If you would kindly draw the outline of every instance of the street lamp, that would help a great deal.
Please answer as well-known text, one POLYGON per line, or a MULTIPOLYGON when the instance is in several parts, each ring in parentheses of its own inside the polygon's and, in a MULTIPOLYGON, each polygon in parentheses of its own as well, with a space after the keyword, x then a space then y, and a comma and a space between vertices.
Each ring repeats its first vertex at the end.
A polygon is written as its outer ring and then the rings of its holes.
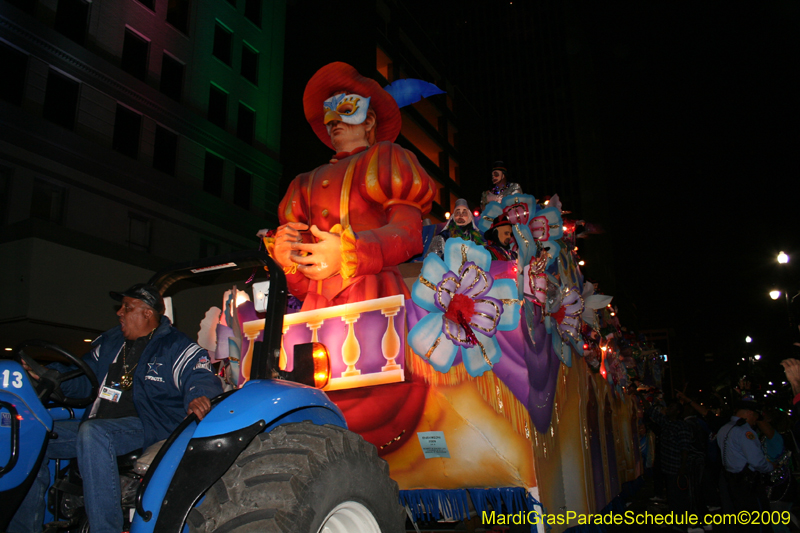
POLYGON ((762 356, 758 354, 756 354, 755 356, 754 354, 754 358, 757 362, 758 361, 760 360, 762 356))
POLYGON ((785 264, 789 262, 789 256, 785 253, 781 250, 777 256, 777 260, 779 264, 785 264))
POLYGON ((777 290, 773 290, 769 292, 769 295, 771 299, 776 300, 780 298, 781 296, 781 291, 777 290))
POLYGON ((752 336, 751 338, 748 334, 748 336, 746 336, 745 341, 747 343, 752 343, 752 336))

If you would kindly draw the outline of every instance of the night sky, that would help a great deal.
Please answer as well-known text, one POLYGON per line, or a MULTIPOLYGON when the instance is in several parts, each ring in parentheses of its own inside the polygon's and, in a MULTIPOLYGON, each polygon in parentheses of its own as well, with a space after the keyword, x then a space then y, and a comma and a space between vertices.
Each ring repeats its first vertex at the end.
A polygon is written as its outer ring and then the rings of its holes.
MULTIPOLYGON (((675 385, 691 391, 746 373, 774 379, 783 376, 778 362, 792 353, 800 359, 800 349, 790 346, 800 335, 790 331, 785 301, 771 301, 767 291, 778 286, 800 290, 800 248, 795 232, 800 192, 798 163, 800 104, 800 3, 794 1, 721 3, 660 1, 600 3, 579 1, 551 4, 493 1, 470 2, 403 0, 426 34, 444 51, 448 77, 467 95, 477 94, 470 85, 476 79, 512 80, 522 65, 514 63, 509 46, 551 46, 557 59, 579 52, 584 69, 571 72, 572 84, 590 88, 591 101, 575 101, 588 93, 580 90, 571 95, 575 105, 590 106, 599 147, 594 164, 603 170, 609 214, 604 236, 585 246, 606 246, 611 250, 615 303, 620 306, 621 323, 632 330, 669 329, 675 385), (539 31, 556 41, 548 43, 514 34, 526 29, 519 21, 544 14, 550 24, 569 24, 574 31, 539 31), (461 48, 451 37, 482 34, 480 51, 469 53, 470 75, 458 78, 461 48), (760 353, 759 369, 736 367, 737 360, 760 353), (775 258, 780 249, 793 256, 790 264, 780 269, 775 258), (752 345, 744 345, 746 334, 756 339, 752 345)), ((461 129, 489 126, 486 135, 520 126, 520 118, 495 112, 489 100, 475 98, 481 113, 491 115, 491 121, 463 121, 461 129)), ((475 169, 462 169, 462 185, 477 190, 488 184, 488 168, 478 184, 468 181, 475 169)), ((587 263, 586 274, 603 285, 602 273, 587 263)), ((515 150, 510 146, 502 157, 513 164, 515 150)), ((291 36, 287 36, 287 59, 292 53, 291 36)), ((523 188, 536 188, 522 177, 523 188)), ((403 29, 415 39, 413 27, 403 29)))
POLYGON ((592 55, 603 135, 618 288, 623 300, 631 301, 640 327, 674 327, 679 354, 692 389, 745 356, 761 352, 767 375, 780 374, 779 360, 792 353, 800 357, 800 350, 791 347, 785 302, 770 300, 766 293, 775 286, 788 285, 795 295, 800 288, 796 205, 800 195, 799 147, 800 47, 797 37, 800 8, 798 2, 712 3, 642 2, 621 7, 598 6, 581 12, 582 27, 592 55), (793 256, 793 261, 779 268, 775 258, 780 249, 793 256), (714 365, 701 365, 705 353, 714 353, 714 365), (747 348, 743 339, 749 334, 757 341, 747 348))

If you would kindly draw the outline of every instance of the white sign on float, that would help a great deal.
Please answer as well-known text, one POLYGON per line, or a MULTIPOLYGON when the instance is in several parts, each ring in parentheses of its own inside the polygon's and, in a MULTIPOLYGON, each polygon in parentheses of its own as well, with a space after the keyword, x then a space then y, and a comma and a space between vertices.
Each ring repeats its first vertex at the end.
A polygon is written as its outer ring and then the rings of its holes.
POLYGON ((417 433, 425 459, 438 458, 450 458, 449 451, 446 442, 444 434, 442 431, 430 431, 426 432, 419 432, 417 433))
POLYGON ((252 289, 254 298, 253 302, 256 312, 266 312, 270 285, 270 280, 260 282, 258 283, 254 283, 252 289))

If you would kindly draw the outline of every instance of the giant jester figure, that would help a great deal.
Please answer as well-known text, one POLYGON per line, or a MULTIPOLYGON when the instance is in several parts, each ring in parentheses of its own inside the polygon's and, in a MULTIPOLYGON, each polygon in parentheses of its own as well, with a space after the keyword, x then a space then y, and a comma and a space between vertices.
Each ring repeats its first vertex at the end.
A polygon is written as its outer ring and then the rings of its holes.
MULTIPOLYGON (((326 65, 314 74, 307 84, 303 97, 305 116, 319 139, 336 152, 331 161, 294 179, 279 206, 279 226, 273 238, 265 237, 267 249, 286 274, 290 292, 303 302, 302 310, 306 311, 400 294, 410 299, 410 293, 397 266, 422 252, 422 217, 429 212, 435 191, 433 183, 414 154, 393 143, 401 129, 400 106, 418 101, 420 97, 443 92, 431 84, 417 80, 399 80, 388 87, 390 93, 373 80, 363 77, 351 65, 337 62, 326 65)), ((421 383, 400 383, 378 387, 338 391, 330 395, 343 411, 351 428, 378 446, 390 441, 416 425, 422 412, 427 387, 421 383)), ((268 230, 261 230, 258 235, 266 236, 268 230)), ((403 439, 414 435, 409 430, 403 439)))
POLYGON ((318 70, 307 84, 303 97, 305 116, 320 140, 337 152, 331 162, 296 177, 279 206, 279 220, 281 224, 276 233, 272 255, 286 273, 291 293, 304 302, 303 311, 398 294, 410 295, 396 266, 422 252, 422 216, 430 211, 435 188, 414 154, 393 143, 402 128, 400 110, 394 98, 375 81, 362 76, 350 65, 336 61, 318 70))

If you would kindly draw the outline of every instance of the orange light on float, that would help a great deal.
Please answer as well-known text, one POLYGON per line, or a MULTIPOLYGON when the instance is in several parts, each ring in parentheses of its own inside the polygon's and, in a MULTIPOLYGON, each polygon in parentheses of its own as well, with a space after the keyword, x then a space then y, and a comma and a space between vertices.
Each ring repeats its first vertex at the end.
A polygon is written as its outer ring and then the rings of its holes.
POLYGON ((324 388, 328 383, 331 376, 330 359, 328 351, 325 345, 319 342, 298 344, 294 346, 294 369, 290 372, 279 372, 285 379, 320 389, 324 388))
POLYGON ((331 377, 330 360, 327 349, 323 343, 313 343, 314 345, 313 351, 314 377, 315 387, 321 389, 327 385, 331 377))

